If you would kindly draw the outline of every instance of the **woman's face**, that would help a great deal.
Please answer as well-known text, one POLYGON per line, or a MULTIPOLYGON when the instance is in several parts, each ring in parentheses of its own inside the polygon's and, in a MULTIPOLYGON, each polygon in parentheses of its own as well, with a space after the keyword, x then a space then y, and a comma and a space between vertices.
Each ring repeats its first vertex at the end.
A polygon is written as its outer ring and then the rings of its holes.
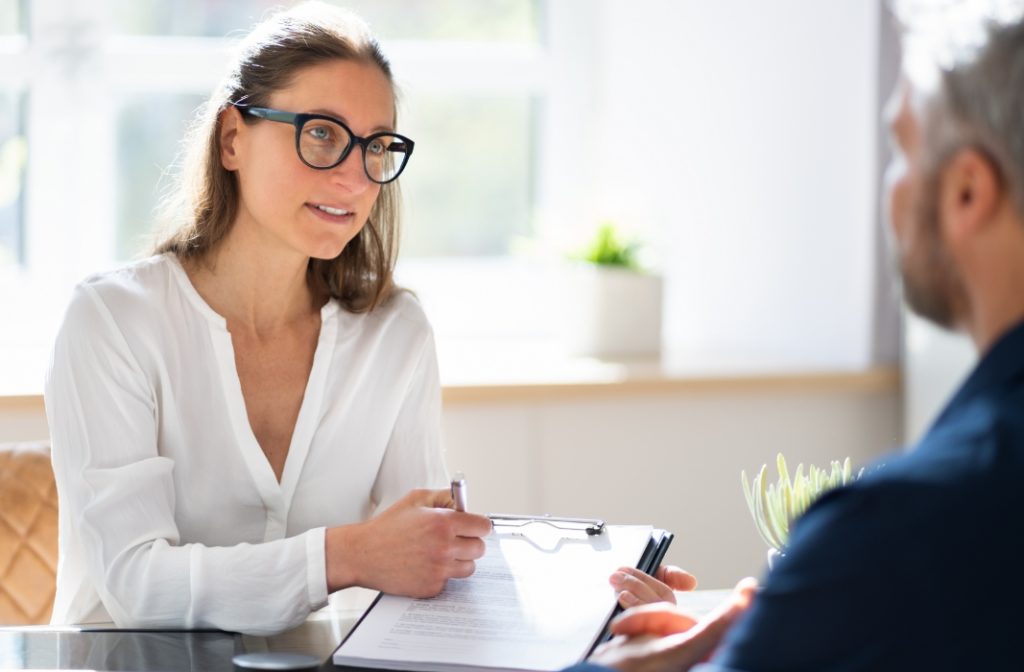
MULTIPOLYGON (((237 108, 228 108, 222 127, 222 165, 237 174, 240 187, 239 214, 235 224, 270 245, 281 246, 307 257, 326 259, 336 258, 365 224, 381 187, 369 179, 364 170, 362 148, 355 146, 342 163, 332 169, 316 170, 304 164, 296 152, 294 125, 269 121, 243 122, 237 108)), ((358 136, 364 137, 374 132, 394 129, 394 103, 391 85, 377 66, 356 61, 336 60, 299 70, 290 86, 273 93, 267 107, 289 112, 325 114, 341 120, 358 136)))

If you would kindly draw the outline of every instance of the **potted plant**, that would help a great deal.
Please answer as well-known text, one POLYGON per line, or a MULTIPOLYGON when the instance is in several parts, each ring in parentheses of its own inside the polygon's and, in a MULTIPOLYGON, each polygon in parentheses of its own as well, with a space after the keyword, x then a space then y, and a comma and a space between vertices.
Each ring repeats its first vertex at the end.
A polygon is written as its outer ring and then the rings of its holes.
POLYGON ((863 474, 863 468, 854 476, 850 459, 846 458, 845 462, 832 461, 829 471, 811 465, 804 474, 804 465, 800 462, 791 480, 784 456, 780 452, 777 457, 778 481, 768 484, 767 465, 763 465, 751 483, 745 471, 741 471, 741 480, 748 507, 760 535, 769 546, 768 561, 770 568, 775 557, 784 554, 792 523, 807 510, 811 504, 827 491, 854 481, 863 474))
POLYGON ((566 280, 566 297, 563 308, 565 319, 564 333, 567 349, 573 354, 598 357, 656 357, 660 353, 661 339, 662 282, 660 277, 645 270, 638 260, 639 243, 634 240, 625 240, 610 221, 600 225, 591 241, 578 253, 571 256, 572 262, 566 280))

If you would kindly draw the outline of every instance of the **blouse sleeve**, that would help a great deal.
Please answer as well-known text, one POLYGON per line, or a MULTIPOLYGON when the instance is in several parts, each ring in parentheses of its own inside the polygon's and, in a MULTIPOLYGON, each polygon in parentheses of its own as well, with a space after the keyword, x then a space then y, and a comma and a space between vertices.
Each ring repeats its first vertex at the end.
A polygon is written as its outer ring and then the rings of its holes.
POLYGON ((414 488, 445 488, 449 482, 442 451, 440 433, 441 393, 434 337, 428 325, 427 333, 386 449, 377 478, 371 493, 371 497, 378 511, 389 506, 414 488))
POLYGON ((174 461, 158 454, 156 441, 159 412, 154 391, 108 308, 94 288, 84 284, 76 291, 56 339, 46 382, 45 397, 63 525, 69 523, 83 550, 84 567, 66 567, 61 570, 86 575, 96 587, 104 606, 118 627, 216 628, 255 634, 275 633, 297 624, 326 601, 323 527, 293 537, 264 543, 219 547, 181 543, 175 519, 174 461))

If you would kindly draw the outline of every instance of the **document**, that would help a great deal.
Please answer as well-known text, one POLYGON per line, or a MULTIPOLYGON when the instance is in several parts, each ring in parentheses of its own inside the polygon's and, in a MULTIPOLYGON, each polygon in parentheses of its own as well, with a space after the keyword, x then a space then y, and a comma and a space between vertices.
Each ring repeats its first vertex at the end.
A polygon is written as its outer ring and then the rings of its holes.
POLYGON ((636 566, 652 538, 651 526, 606 526, 601 534, 589 536, 580 531, 564 532, 536 522, 513 533, 495 532, 485 539, 487 549, 474 574, 467 579, 450 579, 442 593, 435 598, 417 599, 383 595, 370 608, 332 657, 336 665, 383 669, 439 672, 443 670, 536 672, 558 670, 583 660, 602 633, 616 605, 616 594, 607 579, 620 566, 636 566))

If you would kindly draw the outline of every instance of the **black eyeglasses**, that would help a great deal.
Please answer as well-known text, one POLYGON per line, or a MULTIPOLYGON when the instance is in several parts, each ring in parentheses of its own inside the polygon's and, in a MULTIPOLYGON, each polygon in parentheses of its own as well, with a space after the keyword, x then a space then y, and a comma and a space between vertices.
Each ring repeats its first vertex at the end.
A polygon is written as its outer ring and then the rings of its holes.
POLYGON ((377 184, 385 184, 394 180, 402 173, 414 149, 414 142, 408 138, 391 132, 378 132, 365 137, 356 136, 341 120, 326 115, 316 114, 294 113, 262 107, 251 107, 238 103, 232 103, 245 115, 266 120, 290 124, 295 127, 296 149, 299 157, 305 165, 318 170, 331 169, 343 162, 356 144, 363 148, 363 167, 368 178, 377 184))

